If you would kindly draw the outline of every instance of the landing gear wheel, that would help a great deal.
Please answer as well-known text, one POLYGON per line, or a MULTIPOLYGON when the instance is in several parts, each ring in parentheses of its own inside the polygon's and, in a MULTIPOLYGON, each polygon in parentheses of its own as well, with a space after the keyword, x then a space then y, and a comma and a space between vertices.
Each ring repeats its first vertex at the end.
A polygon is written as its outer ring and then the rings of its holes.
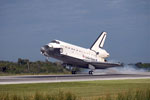
POLYGON ((93 71, 89 71, 89 75, 93 75, 93 71))
POLYGON ((72 74, 76 74, 76 71, 72 71, 72 74))

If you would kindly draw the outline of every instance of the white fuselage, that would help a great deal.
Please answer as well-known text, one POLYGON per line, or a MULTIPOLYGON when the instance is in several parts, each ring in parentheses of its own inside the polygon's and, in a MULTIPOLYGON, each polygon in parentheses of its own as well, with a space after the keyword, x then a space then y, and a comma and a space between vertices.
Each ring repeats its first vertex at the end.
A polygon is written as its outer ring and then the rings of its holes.
MULTIPOLYGON (((91 70, 98 69, 104 69, 117 66, 119 66, 121 65, 117 63, 113 63, 107 62, 105 58, 106 58, 110 55, 103 49, 102 49, 104 45, 104 42, 106 38, 107 33, 106 32, 102 32, 98 37, 91 47, 88 49, 78 46, 67 43, 62 41, 56 40, 54 40, 47 44, 42 47, 41 48, 41 52, 44 56, 49 57, 50 57, 63 61, 63 65, 67 65, 75 67, 86 68, 90 68, 91 70)), ((90 71, 89 73, 91 73, 90 71)))
MULTIPOLYGON (((90 62, 90 61, 93 62, 105 62, 105 57, 106 59, 109 55, 109 53, 108 53, 103 49, 100 48, 98 52, 97 50, 96 52, 93 50, 88 49, 84 48, 74 45, 64 42, 57 40, 55 40, 51 42, 48 44, 47 44, 50 48, 54 49, 58 49, 56 48, 60 49, 60 55, 68 56, 71 57, 83 60, 90 62)), ((46 56, 50 56, 52 55, 48 55, 46 56)), ((57 58, 56 56, 55 58, 57 58)))

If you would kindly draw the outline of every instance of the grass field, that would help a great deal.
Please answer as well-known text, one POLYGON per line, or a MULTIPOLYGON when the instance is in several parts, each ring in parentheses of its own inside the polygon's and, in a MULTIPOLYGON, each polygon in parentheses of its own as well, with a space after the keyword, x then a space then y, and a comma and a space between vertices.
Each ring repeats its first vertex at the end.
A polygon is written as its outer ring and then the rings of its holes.
MULTIPOLYGON (((24 96, 30 96, 38 94, 36 93, 43 94, 48 94, 53 95, 57 94, 61 91, 63 91, 63 93, 70 93, 76 96, 81 99, 86 100, 96 100, 93 98, 104 97, 102 96, 112 95, 114 96, 118 94, 118 93, 133 92, 139 90, 144 90, 150 89, 150 79, 137 79, 135 80, 109 80, 97 81, 79 82, 71 82, 53 83, 33 84, 28 84, 10 85, 0 85, 0 96, 3 94, 15 95, 24 96)), ((69 98, 68 100, 70 100, 69 98)))

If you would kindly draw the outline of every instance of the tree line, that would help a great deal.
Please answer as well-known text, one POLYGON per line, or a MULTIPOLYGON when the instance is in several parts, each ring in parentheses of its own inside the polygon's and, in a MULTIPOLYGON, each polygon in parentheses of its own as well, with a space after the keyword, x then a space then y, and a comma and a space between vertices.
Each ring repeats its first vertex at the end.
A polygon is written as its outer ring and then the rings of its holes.
POLYGON ((18 58, 18 61, 16 62, 4 61, 0 61, 0 74, 35 74, 50 73, 56 73, 54 74, 59 73, 70 73, 70 71, 62 66, 61 63, 57 62, 41 61, 37 61, 33 62, 28 59, 24 59, 18 58))

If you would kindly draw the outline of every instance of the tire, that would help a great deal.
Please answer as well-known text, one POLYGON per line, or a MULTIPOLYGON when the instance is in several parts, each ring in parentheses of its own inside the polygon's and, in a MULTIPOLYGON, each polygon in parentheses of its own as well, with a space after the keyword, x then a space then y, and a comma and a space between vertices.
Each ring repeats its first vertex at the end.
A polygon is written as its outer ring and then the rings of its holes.
POLYGON ((76 71, 72 71, 72 74, 76 74, 76 71))
POLYGON ((89 75, 93 75, 93 71, 89 71, 89 75))

